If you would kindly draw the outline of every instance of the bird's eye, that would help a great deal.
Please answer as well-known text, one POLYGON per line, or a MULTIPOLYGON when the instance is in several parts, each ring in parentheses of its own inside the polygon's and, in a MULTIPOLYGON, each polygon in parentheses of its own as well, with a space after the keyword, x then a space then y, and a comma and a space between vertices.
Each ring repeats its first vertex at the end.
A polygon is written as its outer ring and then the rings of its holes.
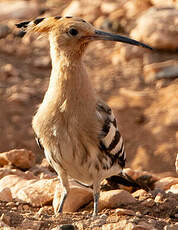
POLYGON ((69 30, 68 33, 73 36, 76 36, 78 33, 79 32, 75 29, 73 28, 69 30))

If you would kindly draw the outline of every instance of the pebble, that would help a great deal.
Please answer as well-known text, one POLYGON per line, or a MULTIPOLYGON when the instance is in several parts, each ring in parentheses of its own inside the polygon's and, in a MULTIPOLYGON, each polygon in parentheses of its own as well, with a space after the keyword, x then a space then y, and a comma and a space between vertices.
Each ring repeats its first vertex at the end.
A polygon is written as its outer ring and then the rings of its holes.
POLYGON ((143 216, 138 210, 136 213, 137 218, 138 217, 142 217, 143 216))
POLYGON ((142 205, 144 205, 148 207, 150 207, 154 206, 155 203, 154 200, 153 200, 150 198, 147 199, 142 202, 142 205))
POLYGON ((156 203, 161 203, 159 202, 163 201, 164 196, 162 195, 164 194, 158 193, 154 200, 156 203))
POLYGON ((166 225, 164 228, 164 230, 177 230, 178 228, 178 223, 174 223, 176 224, 166 225))
POLYGON ((114 211, 119 215, 122 215, 135 216, 136 214, 134 211, 126 209, 118 208, 114 211))
POLYGON ((70 224, 63 224, 65 225, 61 225, 56 229, 63 230, 75 230, 74 226, 70 224))

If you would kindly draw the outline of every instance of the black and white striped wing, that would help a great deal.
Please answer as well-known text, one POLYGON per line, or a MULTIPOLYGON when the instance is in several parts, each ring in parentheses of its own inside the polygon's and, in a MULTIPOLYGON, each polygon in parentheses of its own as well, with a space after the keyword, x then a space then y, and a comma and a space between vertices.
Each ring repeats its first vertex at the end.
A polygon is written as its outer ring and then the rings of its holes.
POLYGON ((111 167, 115 164, 119 164, 123 169, 124 165, 125 167, 126 155, 124 147, 123 139, 119 132, 117 125, 117 123, 114 115, 110 107, 101 101, 100 100, 97 104, 97 114, 99 119, 102 123, 102 128, 101 133, 99 139, 99 146, 101 151, 108 156, 111 160, 111 167))

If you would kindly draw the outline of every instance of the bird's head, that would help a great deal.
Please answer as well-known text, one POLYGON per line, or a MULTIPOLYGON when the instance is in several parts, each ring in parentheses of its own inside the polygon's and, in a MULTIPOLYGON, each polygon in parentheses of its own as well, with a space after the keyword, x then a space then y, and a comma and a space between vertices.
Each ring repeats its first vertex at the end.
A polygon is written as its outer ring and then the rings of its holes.
POLYGON ((92 41, 99 40, 107 40, 111 41, 122 42, 138 46, 141 46, 145 48, 152 49, 151 47, 145 44, 121 35, 115 34, 110 33, 95 29, 91 24, 80 18, 76 17, 61 17, 57 16, 55 17, 39 18, 33 21, 27 21, 15 25, 23 30, 20 35, 24 35, 28 32, 36 32, 40 34, 49 34, 50 42, 54 44, 61 51, 68 53, 75 53, 82 54, 84 50, 88 43, 92 41))

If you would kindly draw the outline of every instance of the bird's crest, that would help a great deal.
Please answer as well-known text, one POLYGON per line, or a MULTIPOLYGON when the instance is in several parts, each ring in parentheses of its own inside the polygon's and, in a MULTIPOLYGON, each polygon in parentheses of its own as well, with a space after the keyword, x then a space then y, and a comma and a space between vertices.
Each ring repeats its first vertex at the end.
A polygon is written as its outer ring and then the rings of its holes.
POLYGON ((38 18, 34 20, 30 21, 26 21, 16 24, 16 27, 22 30, 20 31, 19 36, 22 37, 27 33, 30 32, 45 33, 43 34, 50 32, 51 29, 55 27, 59 24, 59 20, 66 18, 64 19, 73 18, 70 16, 63 17, 59 16, 54 16, 56 17, 46 17, 38 18))

